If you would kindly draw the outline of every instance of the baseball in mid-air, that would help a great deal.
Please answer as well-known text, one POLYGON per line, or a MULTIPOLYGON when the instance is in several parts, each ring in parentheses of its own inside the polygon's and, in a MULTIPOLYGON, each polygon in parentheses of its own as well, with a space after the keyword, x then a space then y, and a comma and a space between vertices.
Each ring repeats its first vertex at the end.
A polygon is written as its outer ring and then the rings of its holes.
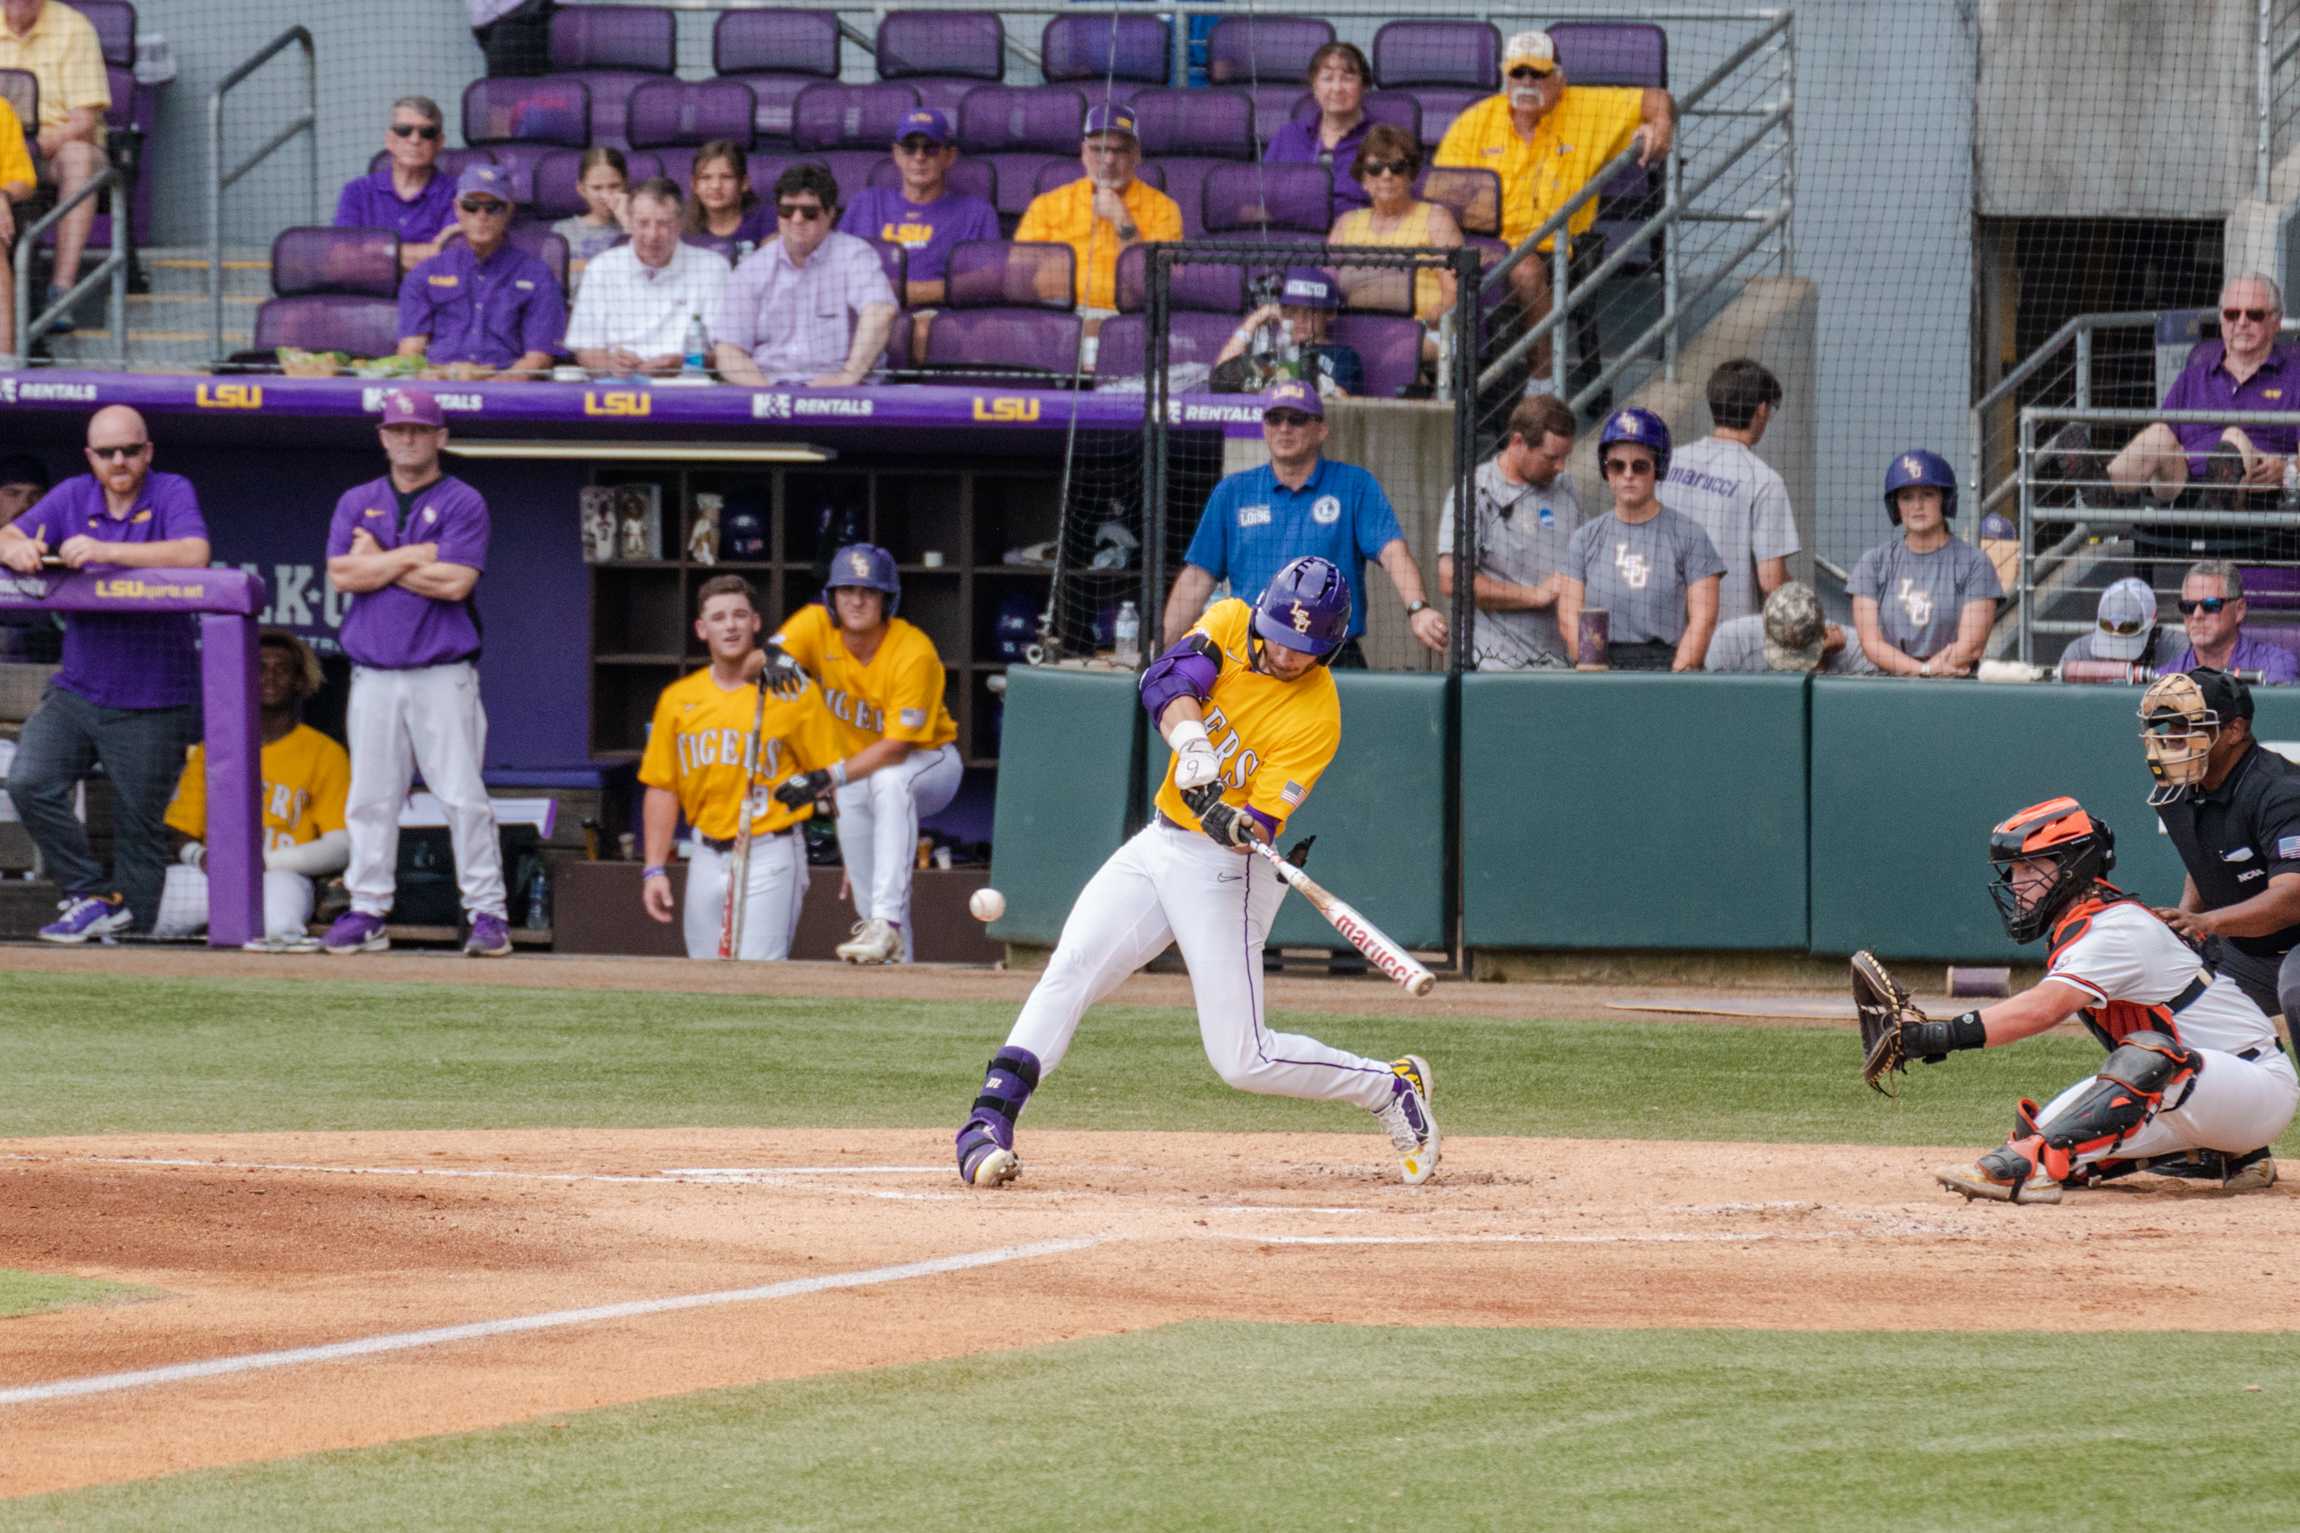
POLYGON ((1004 895, 994 888, 984 887, 973 892, 969 899, 968 908, 975 918, 986 923, 996 920, 1003 915, 1007 903, 1004 895))

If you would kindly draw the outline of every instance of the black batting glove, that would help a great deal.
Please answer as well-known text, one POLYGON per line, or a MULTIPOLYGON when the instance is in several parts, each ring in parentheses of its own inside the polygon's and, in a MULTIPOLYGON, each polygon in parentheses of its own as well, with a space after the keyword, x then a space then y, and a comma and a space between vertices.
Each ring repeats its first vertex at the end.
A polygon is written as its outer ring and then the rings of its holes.
POLYGON ((826 771, 795 773, 775 788, 773 796, 783 806, 792 810, 802 810, 832 790, 833 784, 830 774, 826 771))
POLYGON ((1243 810, 1217 801, 1201 814, 1201 828, 1208 837, 1224 847, 1244 849, 1256 839, 1251 818, 1243 810))
POLYGON ((766 662, 759 683, 779 699, 786 701, 794 700, 803 694, 811 678, 796 659, 780 647, 770 643, 762 647, 766 662))
POLYGON ((1193 814, 1203 819, 1210 809, 1220 802, 1224 788, 1223 784, 1218 780, 1197 787, 1177 790, 1183 801, 1193 814))

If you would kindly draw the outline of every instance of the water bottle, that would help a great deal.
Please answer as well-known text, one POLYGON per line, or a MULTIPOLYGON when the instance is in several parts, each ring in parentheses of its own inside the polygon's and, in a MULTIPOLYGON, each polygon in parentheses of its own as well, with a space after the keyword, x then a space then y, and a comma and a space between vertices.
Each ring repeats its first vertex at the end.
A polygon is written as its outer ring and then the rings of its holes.
POLYGON ((539 857, 528 885, 524 922, 526 928, 533 931, 549 930, 550 926, 550 905, 551 891, 547 863, 539 857))
POLYGON ((1128 670, 1138 669, 1142 659, 1140 632, 1140 617, 1133 601, 1122 602, 1114 624, 1114 650, 1117 663, 1128 670))
POLYGON ((2286 459, 2282 480, 2281 505, 2287 511, 2300 510, 2300 452, 2286 459))
POLYGON ((706 364, 709 347, 708 337, 701 315, 697 312, 692 315, 685 337, 682 377, 701 378, 707 376, 706 364))

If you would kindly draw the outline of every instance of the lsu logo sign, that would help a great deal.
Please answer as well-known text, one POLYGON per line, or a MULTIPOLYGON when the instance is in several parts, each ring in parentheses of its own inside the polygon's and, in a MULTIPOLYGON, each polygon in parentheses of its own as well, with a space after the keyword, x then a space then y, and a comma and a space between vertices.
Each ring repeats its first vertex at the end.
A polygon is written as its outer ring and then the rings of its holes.
POLYGON ((213 385, 201 384, 196 387, 195 398, 197 407, 204 409, 258 410, 262 408, 263 397, 261 385, 219 383, 213 385))
POLYGON ((585 390, 583 412, 588 416, 605 416, 635 418, 651 416, 651 394, 645 391, 630 390, 608 391, 595 391, 585 390))
POLYGON ((996 396, 987 398, 977 395, 972 400, 972 418, 977 421, 1004 423, 1026 423, 1039 421, 1041 413, 1041 400, 1009 396, 996 396))

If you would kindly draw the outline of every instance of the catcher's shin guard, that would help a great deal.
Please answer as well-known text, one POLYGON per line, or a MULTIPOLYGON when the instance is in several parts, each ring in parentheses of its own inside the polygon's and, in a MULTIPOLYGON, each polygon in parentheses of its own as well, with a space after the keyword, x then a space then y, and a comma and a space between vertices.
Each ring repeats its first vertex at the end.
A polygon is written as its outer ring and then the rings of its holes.
POLYGON ((1037 1057, 1026 1049, 1003 1047, 990 1063, 982 1090, 972 1105, 969 1119, 955 1137, 959 1177, 970 1187, 992 1187, 1015 1179, 1022 1167, 1014 1148, 1016 1120, 1039 1081, 1041 1068, 1037 1057))
POLYGON ((2166 1034, 2143 1029, 2130 1034, 2109 1056, 2092 1084, 2047 1122, 2040 1120, 2035 1103, 2025 1099, 2018 1105, 2014 1134, 2005 1146, 1982 1155, 1972 1168, 1953 1168, 1938 1174, 1943 1184, 1967 1196, 2019 1202, 2058 1202, 2064 1182, 2085 1179, 2077 1162, 2082 1155, 2106 1156, 2156 1113, 2168 1092, 2193 1079, 2203 1063, 2195 1052, 2166 1034))

